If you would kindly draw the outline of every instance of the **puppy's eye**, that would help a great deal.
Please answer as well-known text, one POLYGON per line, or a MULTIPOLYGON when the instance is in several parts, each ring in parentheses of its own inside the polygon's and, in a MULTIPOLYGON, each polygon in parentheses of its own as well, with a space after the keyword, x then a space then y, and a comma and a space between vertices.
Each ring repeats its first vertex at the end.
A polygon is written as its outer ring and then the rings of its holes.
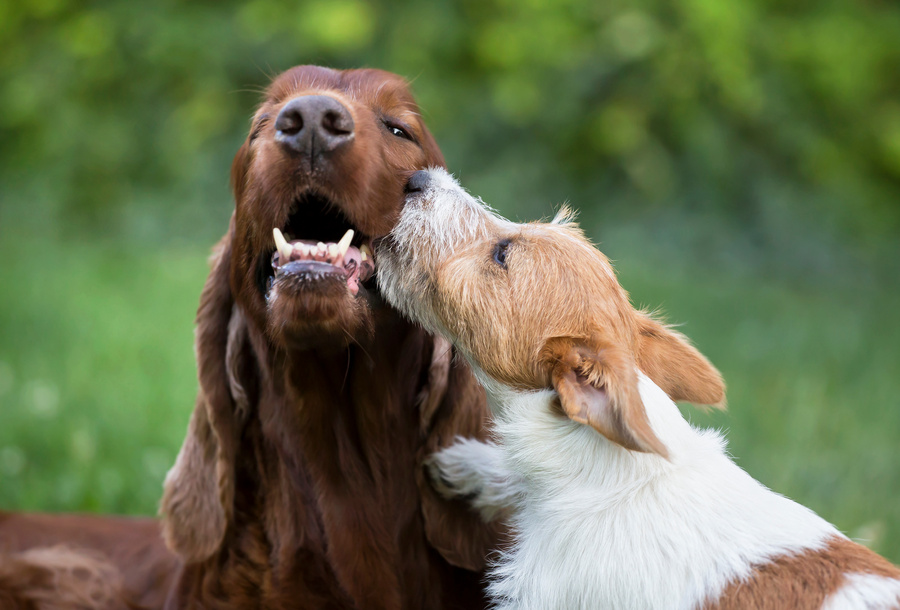
POLYGON ((413 141, 411 134, 405 129, 397 124, 385 121, 385 125, 389 132, 394 136, 408 140, 413 141))
POLYGON ((493 261, 506 270, 507 267, 507 255, 511 240, 505 239, 496 244, 493 251, 493 261))

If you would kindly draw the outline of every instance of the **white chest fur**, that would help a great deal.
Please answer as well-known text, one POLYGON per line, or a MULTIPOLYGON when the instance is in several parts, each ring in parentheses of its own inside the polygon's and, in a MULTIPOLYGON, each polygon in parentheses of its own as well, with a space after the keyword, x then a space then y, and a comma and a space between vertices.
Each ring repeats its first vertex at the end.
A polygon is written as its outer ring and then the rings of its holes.
MULTIPOLYGON (((750 574, 751 566, 786 552, 819 548, 829 536, 839 535, 835 528, 804 507, 763 487, 726 456, 723 439, 716 432, 695 430, 682 417, 674 403, 644 375, 639 387, 653 430, 670 450, 670 459, 626 450, 604 439, 592 429, 555 414, 551 404, 555 397, 552 391, 518 393, 487 387, 497 416, 496 429, 501 442, 497 462, 505 466, 517 543, 495 566, 491 591, 501 608, 536 610, 588 608, 695 608, 705 600, 714 599, 733 580, 750 574)), ((496 485, 496 462, 490 477, 496 485)))

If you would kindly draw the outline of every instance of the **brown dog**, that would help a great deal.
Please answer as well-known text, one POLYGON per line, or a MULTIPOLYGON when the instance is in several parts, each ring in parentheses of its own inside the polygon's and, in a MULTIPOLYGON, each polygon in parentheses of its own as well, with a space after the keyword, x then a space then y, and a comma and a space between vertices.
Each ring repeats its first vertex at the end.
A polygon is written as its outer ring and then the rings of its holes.
POLYGON ((200 299, 196 347, 201 389, 185 443, 167 479, 161 508, 167 542, 186 562, 168 604, 172 608, 479 608, 484 604, 479 572, 497 537, 467 507, 439 498, 426 483, 420 465, 424 457, 459 436, 482 436, 486 412, 483 395, 466 367, 451 361, 450 347, 413 326, 382 302, 372 279, 371 240, 389 232, 400 213, 407 176, 415 169, 443 165, 443 156, 423 123, 406 83, 395 75, 375 70, 337 71, 303 65, 283 73, 273 82, 231 167, 236 210, 200 299))
POLYGON ((390 231, 400 212, 406 179, 413 170, 444 163, 403 79, 378 70, 337 71, 303 65, 283 73, 273 82, 231 169, 236 208, 229 230, 219 245, 200 303, 196 343, 200 391, 185 443, 167 479, 161 508, 165 538, 180 560, 164 549, 156 522, 91 517, 0 514, 0 550, 15 553, 0 557, 0 608, 82 608, 81 601, 94 598, 97 608, 160 607, 168 594, 167 608, 484 608, 480 570, 498 536, 461 502, 442 500, 426 482, 420 465, 423 459, 460 435, 482 438, 486 409, 483 394, 466 367, 453 361, 449 345, 406 322, 381 300, 372 280, 371 240, 390 231), (273 229, 286 236, 277 253, 273 229), (79 572, 86 578, 59 578, 79 572))

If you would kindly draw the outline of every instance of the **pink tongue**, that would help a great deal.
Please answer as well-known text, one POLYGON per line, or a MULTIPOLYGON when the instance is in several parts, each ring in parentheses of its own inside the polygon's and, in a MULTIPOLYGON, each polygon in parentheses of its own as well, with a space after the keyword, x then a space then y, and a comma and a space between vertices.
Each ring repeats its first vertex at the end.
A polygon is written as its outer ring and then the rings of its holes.
POLYGON ((367 261, 362 261, 362 254, 358 248, 351 246, 348 250, 344 258, 344 268, 348 271, 347 280, 347 284, 353 295, 357 294, 359 287, 359 283, 371 277, 374 271, 374 266, 371 258, 367 258, 367 261))

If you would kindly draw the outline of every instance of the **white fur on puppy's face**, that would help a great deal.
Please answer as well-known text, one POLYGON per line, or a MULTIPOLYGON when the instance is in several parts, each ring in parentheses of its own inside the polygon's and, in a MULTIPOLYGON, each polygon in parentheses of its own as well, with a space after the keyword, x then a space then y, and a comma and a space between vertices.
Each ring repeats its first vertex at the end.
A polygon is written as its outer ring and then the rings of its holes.
POLYGON ((423 192, 409 195, 398 222, 388 237, 377 247, 376 258, 379 262, 377 277, 380 289, 390 302, 408 316, 434 333, 447 334, 443 325, 434 315, 432 308, 434 295, 437 290, 435 274, 437 270, 449 256, 463 244, 470 243, 487 233, 487 224, 501 224, 507 222, 490 212, 482 203, 473 199, 448 173, 436 167, 428 171, 432 178, 423 192))

